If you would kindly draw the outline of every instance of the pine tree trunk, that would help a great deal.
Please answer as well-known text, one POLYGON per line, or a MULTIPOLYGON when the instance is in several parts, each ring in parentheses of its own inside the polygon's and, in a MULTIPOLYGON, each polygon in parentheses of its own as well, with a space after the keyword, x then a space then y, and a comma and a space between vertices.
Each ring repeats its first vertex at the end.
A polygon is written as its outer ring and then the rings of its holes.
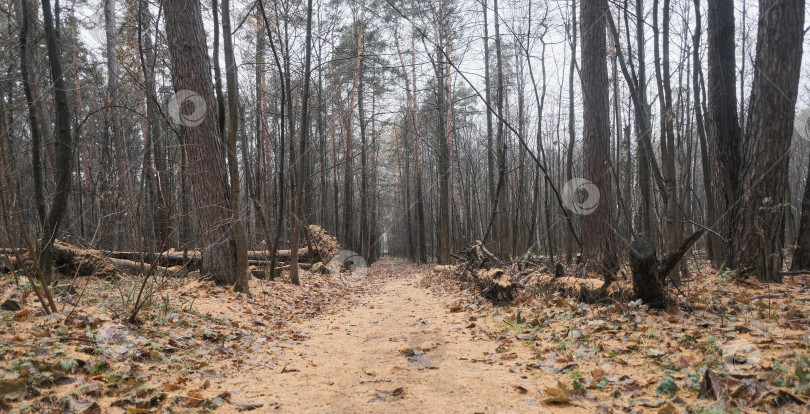
POLYGON ((802 200, 802 206, 800 223, 797 238, 797 247, 794 253, 791 269, 795 271, 802 270, 810 270, 810 169, 808 167, 805 187, 802 200))
POLYGON ((239 123, 238 101, 237 68, 234 54, 230 18, 230 0, 222 0, 222 22, 226 68, 226 81, 228 93, 228 113, 226 145, 228 164, 228 173, 230 181, 229 208, 230 225, 233 233, 236 262, 234 286, 236 291, 249 293, 249 279, 247 253, 247 243, 244 229, 240 214, 240 186, 236 145, 239 123))
MULTIPOLYGON (((610 130, 609 123, 609 86, 607 74, 605 33, 608 5, 606 0, 581 2, 582 72, 583 110, 584 132, 583 137, 585 178, 593 183, 599 194, 598 203, 594 211, 583 216, 583 227, 586 233, 583 237, 583 258, 600 271, 607 281, 611 280, 618 269, 618 260, 612 230, 612 223, 610 211, 610 164, 608 159, 610 130)), ((588 194, 589 198, 597 194, 588 194)))
POLYGON ((747 136, 740 183, 740 196, 736 204, 731 239, 732 268, 740 268, 743 274, 754 274, 760 281, 781 282, 782 256, 780 237, 782 229, 783 204, 785 200, 790 143, 794 130, 794 118, 801 64, 805 2, 801 0, 761 0, 754 77, 748 119, 746 126, 747 136))
POLYGON ((307 27, 305 46, 304 83, 302 98, 300 133, 297 166, 297 180, 295 198, 295 210, 291 222, 291 241, 290 248, 291 252, 290 261, 290 277, 293 284, 300 285, 298 270, 298 250, 299 238, 302 228, 307 226, 303 216, 303 192, 307 150, 308 116, 309 101, 311 54, 312 32, 312 0, 308 0, 307 27))
POLYGON ((112 124, 113 140, 115 147, 115 161, 118 177, 119 199, 119 211, 123 212, 121 219, 126 234, 125 241, 121 249, 130 250, 138 246, 141 233, 139 224, 136 217, 136 211, 134 199, 133 182, 130 169, 127 144, 124 136, 119 105, 118 92, 118 64, 116 60, 117 51, 116 42, 115 0, 105 0, 105 27, 106 37, 108 105, 110 105, 110 116, 112 124))
MULTIPOLYGON (((712 168, 709 158, 707 143, 706 126, 701 101, 700 77, 702 73, 702 66, 700 60, 700 40, 702 32, 702 27, 700 7, 700 0, 693 0, 695 11, 695 30, 693 34, 692 55, 693 64, 692 81, 692 85, 694 97, 694 106, 696 121, 696 127, 699 140, 701 166, 706 202, 706 215, 705 219, 707 226, 712 226, 716 221, 717 214, 715 204, 715 198, 712 191, 712 168)), ((717 236, 710 233, 707 237, 707 251, 709 260, 715 262, 715 247, 721 242, 717 236)))
MULTIPOLYGON (((730 236, 733 214, 732 208, 739 189, 740 160, 742 141, 737 115, 735 83, 735 44, 734 7, 733 0, 717 0, 708 3, 708 96, 707 131, 709 158, 714 161, 712 172, 713 180, 711 187, 715 205, 717 222, 708 224, 727 240, 730 236)), ((713 244, 716 267, 728 262, 731 251, 724 243, 713 244)))
MULTIPOLYGON (((575 0, 571 1, 571 23, 570 27, 571 49, 571 60, 569 64, 568 81, 568 142, 566 154, 565 176, 566 182, 570 182, 573 178, 573 162, 574 150, 576 139, 576 131, 575 124, 576 122, 574 106, 575 99, 574 94, 574 80, 576 63, 577 45, 577 13, 575 0)), ((565 252, 569 265, 574 257, 574 246, 573 235, 565 237, 565 252)))
POLYGON ((183 143, 188 159, 188 174, 191 178, 201 237, 202 247, 203 272, 211 275, 220 284, 234 284, 237 276, 236 250, 231 227, 222 223, 229 223, 229 198, 227 190, 227 175, 222 162, 221 138, 217 119, 213 88, 210 78, 210 62, 200 7, 199 3, 192 0, 161 0, 165 13, 165 25, 176 91, 190 91, 199 98, 187 99, 179 109, 179 118, 185 122, 183 143), (197 115, 201 109, 192 104, 204 104, 200 118, 188 118, 189 114, 197 115))
POLYGON ((71 116, 67 96, 64 73, 62 68, 60 51, 56 34, 50 0, 42 0, 42 4, 47 46, 47 53, 50 66, 51 78, 54 84, 54 108, 56 129, 55 133, 56 169, 56 188, 42 234, 40 252, 41 256, 40 263, 45 277, 50 277, 53 266, 53 246, 66 210, 72 181, 72 163, 74 156, 73 136, 71 126, 71 116))
POLYGON ((353 185, 352 158, 353 154, 352 141, 354 122, 354 111, 357 95, 357 90, 361 75, 361 63, 363 55, 363 30, 365 15, 365 1, 361 6, 361 13, 357 32, 356 55, 354 69, 354 75, 349 105, 348 124, 345 143, 344 154, 344 208, 343 212, 344 228, 344 245, 347 250, 358 250, 354 238, 354 222, 353 185))

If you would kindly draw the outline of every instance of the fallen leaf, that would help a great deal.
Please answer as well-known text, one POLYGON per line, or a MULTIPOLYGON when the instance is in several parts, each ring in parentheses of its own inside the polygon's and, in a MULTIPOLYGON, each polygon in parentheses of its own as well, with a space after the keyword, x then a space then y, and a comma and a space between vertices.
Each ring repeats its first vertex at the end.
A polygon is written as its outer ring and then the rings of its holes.
POLYGON ((166 384, 163 389, 163 392, 171 392, 176 391, 182 389, 182 388, 180 385, 176 384, 166 384))
POLYGON ((674 414, 677 412, 675 406, 670 403, 668 403, 662 407, 658 412, 658 414, 674 414))
POLYGON ((27 392, 25 381, 22 377, 17 379, 8 379, 0 381, 0 397, 10 401, 19 400, 26 396, 27 392))
POLYGON ((725 386, 718 376, 710 370, 708 368, 704 374, 700 386, 699 399, 703 399, 718 400, 722 398, 725 386))
POLYGON ((770 389, 756 379, 745 379, 740 382, 740 386, 731 393, 731 398, 740 405, 746 406, 756 402, 760 399, 769 394, 774 393, 770 389))
POLYGON ((259 408, 263 407, 263 404, 249 403, 237 403, 237 410, 240 411, 252 411, 259 408))
POLYGON ((568 404, 573 400, 570 398, 571 392, 562 382, 558 381, 556 388, 545 388, 543 393, 547 396, 541 401, 547 404, 568 404))
POLYGON ((799 405, 805 405, 806 402, 795 395, 783 390, 778 390, 776 398, 774 404, 779 407, 792 403, 799 405))

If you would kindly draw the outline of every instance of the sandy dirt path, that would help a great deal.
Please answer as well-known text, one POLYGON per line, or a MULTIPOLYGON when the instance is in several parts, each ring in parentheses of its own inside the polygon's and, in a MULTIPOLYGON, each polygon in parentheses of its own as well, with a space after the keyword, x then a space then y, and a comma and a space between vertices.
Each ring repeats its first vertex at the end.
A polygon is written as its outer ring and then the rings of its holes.
MULTIPOLYGON (((515 361, 501 361, 494 352, 499 343, 471 332, 470 313, 449 311, 454 299, 453 295, 437 293, 419 285, 426 269, 383 261, 370 268, 359 294, 317 318, 306 320, 296 327, 303 339, 268 343, 242 365, 239 371, 226 374, 220 383, 232 391, 233 400, 261 404, 258 412, 547 412, 554 410, 539 402, 538 390, 544 386, 542 377, 521 372, 515 361), (525 394, 516 386, 525 387, 525 394)), ((576 412, 578 408, 568 406, 566 412, 576 412)))

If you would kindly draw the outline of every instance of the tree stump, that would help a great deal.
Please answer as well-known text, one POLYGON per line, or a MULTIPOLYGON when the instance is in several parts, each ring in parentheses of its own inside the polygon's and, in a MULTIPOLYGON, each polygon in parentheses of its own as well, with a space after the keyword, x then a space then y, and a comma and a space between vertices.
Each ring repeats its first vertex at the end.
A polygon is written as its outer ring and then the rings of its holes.
POLYGON ((665 308, 669 301, 658 271, 658 262, 656 256, 656 250, 654 244, 646 240, 640 239, 635 239, 630 246, 630 262, 634 292, 644 303, 656 308, 665 308))
POLYGON ((666 308, 671 302, 664 287, 664 280, 669 273, 681 260, 686 253, 703 234, 703 229, 694 233, 683 241, 679 248, 664 255, 659 262, 656 257, 656 250, 654 244, 646 240, 640 239, 634 240, 630 247, 630 262, 634 292, 646 304, 654 308, 666 308))

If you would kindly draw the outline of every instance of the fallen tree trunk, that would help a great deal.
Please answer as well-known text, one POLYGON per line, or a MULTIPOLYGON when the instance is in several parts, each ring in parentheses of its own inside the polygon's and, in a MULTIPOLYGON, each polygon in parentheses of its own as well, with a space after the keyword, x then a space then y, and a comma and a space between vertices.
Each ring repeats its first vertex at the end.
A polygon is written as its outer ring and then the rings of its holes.
POLYGON ((606 301, 626 302, 634 296, 632 285, 625 280, 619 279, 606 285, 602 279, 590 278, 583 278, 567 276, 560 277, 548 274, 537 273, 531 275, 524 284, 529 288, 549 292, 558 292, 564 296, 573 298, 579 301, 587 303, 596 303, 606 301))
POLYGON ((606 282, 601 279, 563 276, 564 272, 560 266, 527 260, 520 263, 522 271, 517 271, 516 266, 508 267, 490 252, 479 242, 461 253, 453 256, 463 261, 454 268, 446 266, 436 266, 435 273, 452 272, 458 277, 472 281, 480 289, 482 296, 494 302, 507 302, 513 299, 515 290, 520 287, 549 292, 559 292, 564 295, 588 303, 611 301, 626 302, 635 297, 653 308, 664 308, 672 304, 665 287, 665 279, 694 244, 703 234, 702 230, 691 235, 683 241, 679 248, 664 255, 659 261, 656 257, 656 250, 653 244, 645 240, 637 239, 630 245, 630 265, 633 277, 606 282))
MULTIPOLYGON (((182 251, 170 250, 158 254, 156 258, 159 265, 166 267, 179 266, 186 266, 192 270, 200 268, 200 255, 198 250, 189 250, 185 258, 182 251)), ((140 262, 144 256, 142 252, 122 251, 100 251, 103 255, 109 258, 140 262)), ((255 265, 265 262, 269 263, 270 252, 258 250, 247 252, 249 264, 255 265)), ((299 250, 299 258, 305 261, 319 261, 315 258, 311 257, 307 248, 303 248, 299 250)), ((291 250, 280 250, 277 253, 278 261, 285 262, 289 261, 291 250)))
POLYGON ((179 266, 185 266, 194 271, 200 267, 200 255, 198 251, 194 250, 189 250, 185 256, 182 251, 171 250, 159 253, 150 260, 143 252, 121 251, 110 251, 104 250, 100 252, 108 258, 125 260, 139 263, 142 261, 148 262, 157 261, 158 265, 166 267, 179 266))
MULTIPOLYGON (((114 276, 117 271, 136 274, 153 271, 176 272, 184 269, 195 270, 201 267, 201 254, 198 250, 180 251, 172 249, 158 254, 150 258, 144 252, 128 251, 106 251, 94 249, 86 249, 57 240, 54 244, 54 260, 55 270, 63 275, 96 276, 104 278, 114 276)), ((310 225, 308 231, 308 247, 299 249, 299 268, 309 269, 314 263, 332 259, 340 250, 340 246, 335 239, 318 226, 310 225)), ((259 271, 259 267, 269 267, 270 251, 248 251, 248 264, 253 267, 252 272, 257 275, 266 271, 259 271)), ((0 268, 6 265, 16 268, 33 265, 25 252, 21 263, 8 255, 20 253, 12 248, 0 248, 0 254, 6 255, 8 260, 0 260, 0 268)), ((287 269, 291 250, 278 250, 276 270, 287 269)))
POLYGON ((459 276, 469 279, 479 288, 483 297, 496 303, 506 303, 511 301, 514 297, 514 291, 520 286, 512 282, 510 275, 503 269, 499 267, 501 264, 500 260, 487 250, 480 241, 478 243, 470 247, 462 253, 467 261, 457 266, 455 272, 459 276))
POLYGON ((107 256, 100 251, 93 249, 83 249, 67 243, 56 240, 54 244, 53 260, 55 270, 62 274, 68 275, 89 276, 91 275, 103 278, 111 277, 115 276, 117 269, 107 256))
MULTIPOLYGON (((142 263, 124 259, 111 258, 107 258, 117 269, 123 272, 131 274, 154 273, 152 270, 152 265, 148 263, 142 263)), ((183 266, 170 266, 170 267, 155 265, 154 270, 155 272, 174 273, 179 273, 184 269, 183 266)))

